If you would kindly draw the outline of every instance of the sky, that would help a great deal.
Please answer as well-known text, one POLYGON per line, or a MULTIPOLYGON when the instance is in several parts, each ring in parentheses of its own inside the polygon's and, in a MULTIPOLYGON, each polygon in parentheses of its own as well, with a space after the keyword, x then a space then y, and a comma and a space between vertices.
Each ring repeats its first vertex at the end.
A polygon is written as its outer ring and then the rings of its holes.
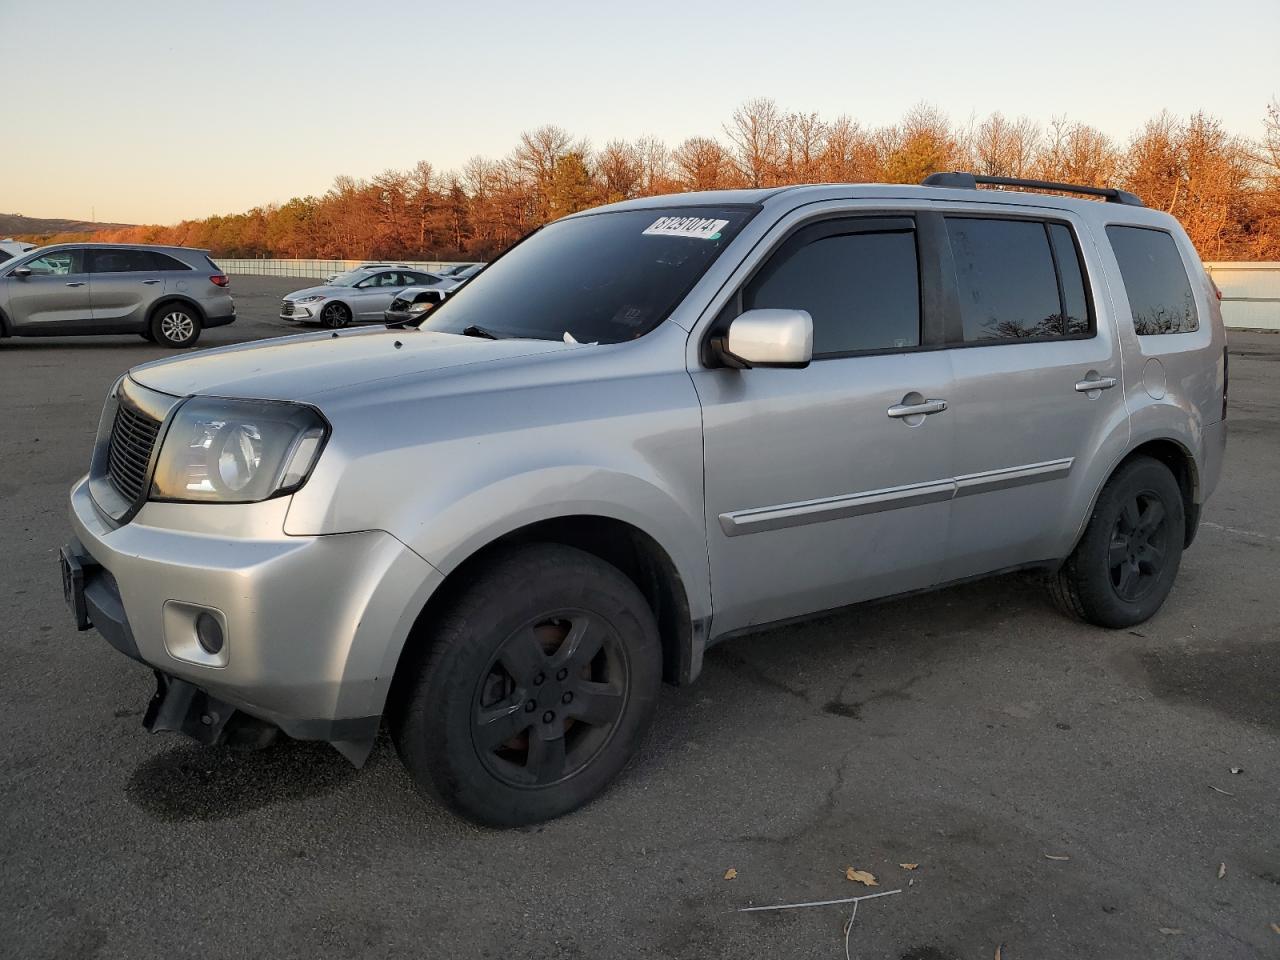
POLYGON ((552 122, 595 144, 653 134, 673 146, 690 135, 716 135, 742 101, 764 95, 788 110, 816 111, 828 120, 844 112, 870 126, 893 123, 915 104, 927 100, 960 123, 996 111, 1046 122, 1056 115, 1095 125, 1121 142, 1163 108, 1182 116, 1204 109, 1237 134, 1259 137, 1267 102, 1280 94, 1280 1, 1237 0, 1226 14, 1201 1, 1048 3, 819 0, 642 0, 638 2, 334 2, 330 0, 0 0, 0 212, 118 222, 170 223, 326 191, 338 173, 366 177, 428 159, 438 170, 459 167, 470 156, 508 154, 522 131, 552 122))

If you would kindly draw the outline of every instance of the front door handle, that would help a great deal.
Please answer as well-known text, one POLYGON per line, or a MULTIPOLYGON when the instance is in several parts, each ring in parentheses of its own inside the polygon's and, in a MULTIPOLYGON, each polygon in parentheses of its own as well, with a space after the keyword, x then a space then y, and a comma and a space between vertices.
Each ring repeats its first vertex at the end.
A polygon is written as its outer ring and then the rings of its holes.
POLYGON ((85 282, 81 281, 71 281, 66 283, 66 286, 71 287, 80 287, 85 285, 85 282))
POLYGON ((153 285, 162 282, 158 279, 145 279, 140 282, 147 285, 153 285))
POLYGON ((1076 392, 1085 393, 1109 389, 1117 385, 1118 380, 1114 377, 1100 377, 1093 379, 1086 378, 1074 384, 1074 389, 1076 392))
POLYGON ((940 399, 928 399, 920 402, 908 404, 897 404, 889 407, 886 412, 890 418, 900 419, 925 415, 930 415, 942 412, 947 409, 947 401, 940 399))

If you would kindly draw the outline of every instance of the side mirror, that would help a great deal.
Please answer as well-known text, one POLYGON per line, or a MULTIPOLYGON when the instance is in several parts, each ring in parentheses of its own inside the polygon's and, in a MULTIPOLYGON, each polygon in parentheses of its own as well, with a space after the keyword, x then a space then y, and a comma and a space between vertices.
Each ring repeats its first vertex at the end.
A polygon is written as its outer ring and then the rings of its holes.
POLYGON ((31 276, 32 272, 30 268, 25 266, 19 266, 13 270, 12 275, 19 278, 26 278, 31 276))
POLYGON ((755 309, 744 312, 731 322, 726 336, 713 341, 713 347, 727 366, 739 368, 764 367, 805 368, 810 362, 812 357, 813 325, 810 314, 805 310, 782 309, 755 309))

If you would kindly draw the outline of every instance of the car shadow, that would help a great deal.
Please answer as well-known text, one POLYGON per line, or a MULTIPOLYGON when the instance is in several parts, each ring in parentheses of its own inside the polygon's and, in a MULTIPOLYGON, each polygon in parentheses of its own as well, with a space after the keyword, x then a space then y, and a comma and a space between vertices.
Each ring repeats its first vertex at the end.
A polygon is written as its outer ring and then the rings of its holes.
MULTIPOLYGON (((267 805, 297 801, 329 793, 342 787, 361 773, 327 743, 294 741, 281 736, 273 745, 259 750, 244 751, 199 745, 188 741, 149 758, 132 773, 125 790, 129 801, 153 818, 165 822, 207 822, 231 819, 267 805)), ((386 747, 381 743, 365 768, 377 764, 386 747)))

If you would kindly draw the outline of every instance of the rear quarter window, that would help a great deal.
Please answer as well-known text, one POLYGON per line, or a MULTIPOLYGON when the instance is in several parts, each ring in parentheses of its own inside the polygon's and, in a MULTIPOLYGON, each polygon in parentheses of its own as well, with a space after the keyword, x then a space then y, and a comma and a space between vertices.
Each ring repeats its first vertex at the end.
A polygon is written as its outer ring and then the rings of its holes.
POLYGON ((1141 336, 1186 333, 1198 330, 1198 317, 1193 291, 1174 238, 1166 231, 1144 227, 1108 225, 1106 231, 1116 257, 1125 286, 1136 333, 1141 336))
POLYGON ((155 264, 154 269, 166 271, 187 271, 192 269, 190 266, 171 256, 157 252, 151 252, 151 256, 155 264))

